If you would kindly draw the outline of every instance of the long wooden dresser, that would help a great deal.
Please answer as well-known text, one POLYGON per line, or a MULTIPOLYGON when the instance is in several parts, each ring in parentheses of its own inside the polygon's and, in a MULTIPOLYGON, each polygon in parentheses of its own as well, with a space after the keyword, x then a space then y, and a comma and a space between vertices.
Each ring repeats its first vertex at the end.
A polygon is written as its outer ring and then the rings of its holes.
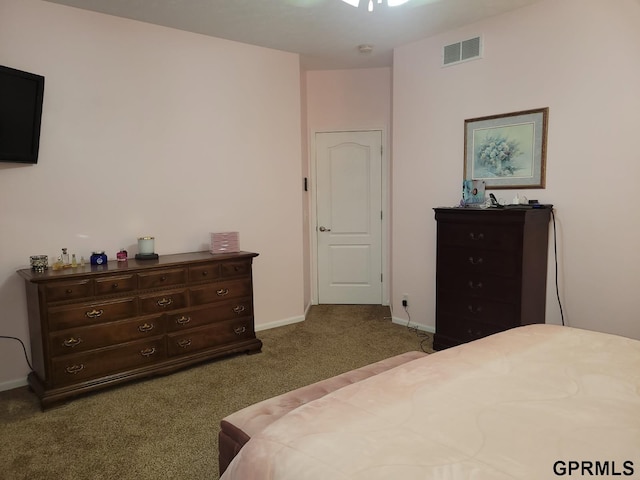
POLYGON ((248 252, 228 254, 195 253, 162 255, 156 260, 129 260, 125 262, 110 261, 106 265, 94 266, 90 265, 40 273, 27 269, 17 271, 25 280, 27 296, 33 372, 28 375, 28 384, 40 399, 43 408, 77 395, 132 380, 173 371, 205 360, 241 352, 260 352, 263 343, 255 336, 253 309, 252 260, 259 254, 248 252))
POLYGON ((436 289, 436 332, 434 336, 434 349, 438 350, 467 342, 511 328, 522 325, 545 322, 549 224, 551 208, 526 208, 497 209, 451 208, 434 208, 437 224, 436 289))

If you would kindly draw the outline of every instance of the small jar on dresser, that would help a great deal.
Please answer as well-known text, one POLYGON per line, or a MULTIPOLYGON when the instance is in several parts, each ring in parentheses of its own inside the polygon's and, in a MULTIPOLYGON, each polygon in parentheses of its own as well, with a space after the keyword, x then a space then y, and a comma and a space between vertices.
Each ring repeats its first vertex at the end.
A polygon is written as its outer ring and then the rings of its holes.
POLYGON ((434 349, 439 350, 464 343, 521 325, 545 322, 549 225, 551 208, 523 208, 496 209, 450 208, 434 208, 437 224, 436 283, 436 332, 434 336, 434 349))

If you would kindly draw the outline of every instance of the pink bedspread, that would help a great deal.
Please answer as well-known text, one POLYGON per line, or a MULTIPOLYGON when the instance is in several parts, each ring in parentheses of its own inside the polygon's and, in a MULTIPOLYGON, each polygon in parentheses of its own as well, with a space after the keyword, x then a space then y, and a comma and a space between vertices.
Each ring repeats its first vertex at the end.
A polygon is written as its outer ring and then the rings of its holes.
POLYGON ((572 328, 547 325, 535 325, 518 328, 415 360, 332 393, 298 408, 272 424, 245 445, 223 476, 223 480, 277 480, 334 479, 383 480, 472 479, 477 480, 577 478, 640 478, 640 341, 572 328))

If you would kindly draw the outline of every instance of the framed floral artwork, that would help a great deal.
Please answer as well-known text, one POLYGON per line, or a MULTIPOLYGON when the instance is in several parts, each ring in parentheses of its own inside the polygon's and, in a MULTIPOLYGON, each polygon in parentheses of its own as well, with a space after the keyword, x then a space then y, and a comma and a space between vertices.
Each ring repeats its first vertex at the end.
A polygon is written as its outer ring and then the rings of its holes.
POLYGON ((465 120, 465 137, 464 180, 484 180, 487 189, 545 188, 546 145, 547 141, 548 108, 543 108, 470 119, 465 120))

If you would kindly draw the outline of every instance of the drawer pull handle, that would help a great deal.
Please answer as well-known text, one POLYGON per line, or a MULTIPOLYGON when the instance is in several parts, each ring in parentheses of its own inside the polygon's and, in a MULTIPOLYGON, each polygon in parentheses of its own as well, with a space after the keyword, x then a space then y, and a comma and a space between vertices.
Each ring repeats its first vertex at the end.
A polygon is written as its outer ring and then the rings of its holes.
POLYGON ((72 348, 76 346, 84 341, 79 337, 78 338, 72 337, 63 341, 63 346, 72 348))
POLYGON ((482 233, 477 234, 473 232, 472 231, 469 235, 472 241, 479 241, 484 240, 484 234, 482 233))
POLYGON ((236 314, 239 314, 245 311, 245 306, 242 305, 238 305, 234 307, 233 310, 236 314))
POLYGON ((84 364, 77 364, 66 367, 66 372, 75 375, 85 369, 84 364))
POLYGON ((202 276, 206 276, 208 275, 208 271, 203 271, 202 274, 202 276))
POLYGON ((154 329, 154 325, 152 324, 146 323, 144 324, 139 326, 138 329, 139 331, 143 333, 148 332, 154 329))
POLYGON ((116 289, 120 286, 119 285, 118 283, 114 283, 113 285, 112 283, 112 289, 116 289))
POLYGON ((73 292, 73 290, 71 289, 67 289, 66 292, 66 294, 72 294, 73 292))
POLYGON ((97 318, 103 315, 104 311, 102 309, 98 310, 94 309, 85 313, 85 315, 89 318, 97 318))
POLYGON ((143 356, 148 357, 155 354, 156 352, 156 351, 155 347, 151 347, 140 351, 140 354, 143 356))
POLYGON ((173 302, 174 301, 170 298, 162 298, 162 299, 157 301, 157 305, 161 307, 165 307, 171 305, 173 302))
POLYGON ((191 317, 182 315, 184 316, 182 316, 176 319, 176 323, 179 325, 184 325, 188 324, 191 320, 191 317))
POLYGON ((166 276, 161 276, 160 279, 161 283, 162 282, 166 281, 166 276))
POLYGON ((226 289, 220 289, 216 292, 218 296, 224 296, 228 295, 229 291, 229 290, 225 288, 226 289))
POLYGON ((483 287, 483 286, 482 282, 480 282, 474 283, 472 280, 468 282, 468 286, 472 289, 479 289, 483 287))
POLYGON ((192 342, 191 341, 190 339, 184 339, 179 341, 178 340, 177 345, 181 348, 186 348, 190 346, 192 342))
POLYGON ((472 305, 468 305, 468 311, 473 314, 478 314, 482 312, 482 307, 480 306, 475 307, 475 309, 472 305))
POLYGON ((468 259, 471 264, 474 265, 479 265, 483 263, 483 258, 481 257, 474 257, 470 256, 468 259))
POLYGON ((246 331, 246 327, 244 326, 240 326, 242 327, 238 327, 234 328, 234 332, 238 335, 239 335, 245 332, 246 331))

